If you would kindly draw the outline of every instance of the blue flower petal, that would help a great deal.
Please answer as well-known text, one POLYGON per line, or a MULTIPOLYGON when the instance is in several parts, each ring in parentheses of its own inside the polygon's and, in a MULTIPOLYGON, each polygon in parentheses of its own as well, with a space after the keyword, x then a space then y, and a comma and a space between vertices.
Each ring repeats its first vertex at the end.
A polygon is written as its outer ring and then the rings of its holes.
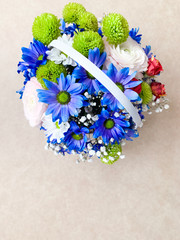
POLYGON ((58 94, 60 90, 59 89, 57 84, 53 82, 46 79, 43 79, 44 82, 47 88, 57 94, 57 92, 58 94))
POLYGON ((101 114, 104 118, 108 118, 109 116, 109 112, 103 108, 101 114))
POLYGON ((120 82, 124 85, 126 85, 128 83, 136 76, 137 72, 136 70, 135 72, 130 75, 129 75, 120 82))
MULTIPOLYGON (((76 79, 79 79, 79 83, 82 83, 85 91, 87 89, 89 94, 95 94, 104 89, 102 85, 96 80, 94 79, 96 78, 91 78, 91 77, 87 71, 79 65, 74 69, 74 70, 72 74, 76 79)), ((106 53, 104 53, 100 54, 100 52, 99 48, 94 48, 93 50, 91 49, 89 50, 88 59, 92 62, 98 67, 102 67, 103 63, 104 64, 106 57, 106 53)))
POLYGON ((94 50, 94 56, 95 56, 93 64, 94 63, 97 67, 98 65, 98 64, 100 57, 100 52, 99 48, 95 47, 97 48, 94 48, 93 52, 94 50))
POLYGON ((78 96, 73 96, 72 98, 71 96, 71 101, 70 101, 72 106, 74 106, 76 108, 81 108, 83 105, 83 101, 80 97, 79 99, 78 96))
POLYGON ((108 68, 107 73, 106 73, 108 77, 110 77, 112 81, 113 79, 114 83, 116 79, 114 78, 116 78, 117 70, 113 64, 111 63, 108 68))
POLYGON ((56 106, 58 107, 54 108, 52 116, 52 121, 54 122, 61 118, 60 111, 61 113, 61 106, 57 105, 56 106))
MULTIPOLYGON (((29 48, 22 47, 22 59, 24 60, 23 64, 26 65, 26 69, 32 69, 36 70, 39 66, 40 64, 44 64, 47 57, 46 51, 49 49, 40 42, 34 39, 33 38, 33 43, 30 43, 29 48), (42 60, 38 60, 38 59, 41 55, 42 56, 42 60)), ((18 63, 21 65, 22 65, 22 62, 18 63)), ((23 69, 22 71, 24 71, 23 69)), ((19 72, 19 69, 18 70, 19 72)))
POLYGON ((106 52, 103 52, 98 62, 97 63, 97 67, 99 67, 99 68, 103 65, 105 61, 107 56, 106 52))
POLYGON ((124 93, 129 100, 137 100, 139 96, 136 92, 130 89, 126 89, 124 92, 124 93))
POLYGON ((74 83, 71 85, 70 86, 67 90, 70 94, 77 94, 81 92, 82 90, 82 84, 80 83, 74 83))
POLYGON ((135 28, 135 30, 133 27, 129 33, 129 36, 139 44, 141 43, 141 38, 142 34, 138 34, 139 30, 139 28, 135 28))
POLYGON ((123 87, 127 88, 133 88, 141 84, 143 82, 141 81, 132 81, 130 82, 123 87))

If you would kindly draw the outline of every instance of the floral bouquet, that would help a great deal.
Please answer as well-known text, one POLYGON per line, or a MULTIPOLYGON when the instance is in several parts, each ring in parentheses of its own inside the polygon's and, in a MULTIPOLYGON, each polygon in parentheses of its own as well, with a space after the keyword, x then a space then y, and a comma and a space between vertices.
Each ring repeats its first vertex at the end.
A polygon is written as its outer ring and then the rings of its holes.
POLYGON ((97 19, 94 14, 89 12, 79 3, 68 3, 63 10, 63 18, 59 19, 53 14, 45 13, 35 18, 32 28, 33 39, 28 48, 22 47, 22 61, 18 65, 18 73, 22 72, 25 78, 24 85, 18 92, 23 103, 25 115, 32 127, 38 126, 44 133, 47 139, 46 149, 52 149, 56 155, 77 154, 77 161, 92 161, 92 157, 96 155, 103 163, 110 164, 125 157, 122 153, 122 147, 126 141, 138 137, 137 128, 142 126, 144 118, 143 112, 152 113, 153 108, 157 113, 169 107, 164 85, 156 80, 163 68, 152 52, 150 45, 142 49, 141 42, 142 35, 138 33, 140 28, 133 28, 129 30, 128 22, 121 14, 113 13, 106 15, 101 19, 97 19))

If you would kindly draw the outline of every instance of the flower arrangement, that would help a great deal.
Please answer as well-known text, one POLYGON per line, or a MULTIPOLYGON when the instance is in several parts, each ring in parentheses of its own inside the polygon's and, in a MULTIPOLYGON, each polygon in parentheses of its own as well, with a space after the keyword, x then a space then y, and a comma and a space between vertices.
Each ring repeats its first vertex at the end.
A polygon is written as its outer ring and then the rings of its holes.
POLYGON ((18 65, 18 73, 23 73, 25 80, 22 88, 18 92, 23 103, 25 116, 32 127, 39 127, 44 133, 47 140, 46 149, 52 149, 56 155, 77 154, 77 163, 81 161, 92 161, 92 157, 96 155, 103 163, 112 164, 120 158, 123 159, 122 148, 126 140, 130 141, 138 136, 138 128, 144 120, 144 112, 151 114, 153 110, 160 112, 169 107, 164 84, 160 83, 157 79, 163 69, 160 63, 152 52, 150 46, 141 47, 141 35, 138 28, 129 29, 129 25, 126 19, 119 13, 111 13, 98 20, 95 15, 87 11, 80 3, 69 3, 64 7, 61 20, 51 13, 44 13, 35 18, 32 28, 33 39, 28 48, 22 47, 22 60, 18 65))

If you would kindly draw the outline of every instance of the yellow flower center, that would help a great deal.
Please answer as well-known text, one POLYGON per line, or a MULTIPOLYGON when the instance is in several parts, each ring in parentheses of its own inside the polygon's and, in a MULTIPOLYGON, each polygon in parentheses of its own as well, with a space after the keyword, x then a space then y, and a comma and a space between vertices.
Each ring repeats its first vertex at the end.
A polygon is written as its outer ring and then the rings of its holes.
POLYGON ((69 93, 65 91, 63 91, 59 92, 59 94, 57 96, 57 100, 60 104, 64 105, 69 103, 71 98, 69 93))
POLYGON ((113 128, 115 124, 113 120, 111 119, 107 119, 104 123, 105 128, 108 129, 112 129, 113 128))
POLYGON ((72 137, 76 140, 82 140, 83 139, 83 135, 81 134, 77 135, 79 134, 72 134, 72 137))
POLYGON ((124 88, 122 84, 118 83, 116 83, 116 84, 121 91, 123 92, 124 90, 124 88))
POLYGON ((43 55, 40 55, 38 58, 38 60, 43 60, 43 55))

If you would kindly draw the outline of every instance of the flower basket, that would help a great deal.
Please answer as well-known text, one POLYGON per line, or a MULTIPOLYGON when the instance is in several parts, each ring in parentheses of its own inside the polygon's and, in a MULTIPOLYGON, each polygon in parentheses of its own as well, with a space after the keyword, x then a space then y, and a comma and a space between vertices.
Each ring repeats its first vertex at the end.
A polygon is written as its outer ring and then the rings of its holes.
POLYGON ((32 28, 33 39, 28 48, 22 47, 22 60, 18 65, 18 73, 23 73, 25 80, 23 86, 18 92, 23 103, 25 116, 32 127, 39 127, 44 133, 47 141, 46 148, 53 150, 56 155, 77 154, 77 164, 81 161, 92 162, 92 157, 97 156, 103 163, 110 164, 125 157, 121 150, 126 141, 131 141, 138 136, 138 127, 143 127, 144 111, 151 115, 152 111, 159 112, 169 108, 164 85, 157 80, 158 77, 163 70, 162 66, 153 53, 149 45, 142 47, 141 40, 142 36, 139 32, 139 28, 130 29, 127 21, 120 13, 111 13, 98 20, 92 13, 88 12, 80 3, 69 3, 64 7, 61 20, 51 13, 45 13, 35 18, 32 28))

